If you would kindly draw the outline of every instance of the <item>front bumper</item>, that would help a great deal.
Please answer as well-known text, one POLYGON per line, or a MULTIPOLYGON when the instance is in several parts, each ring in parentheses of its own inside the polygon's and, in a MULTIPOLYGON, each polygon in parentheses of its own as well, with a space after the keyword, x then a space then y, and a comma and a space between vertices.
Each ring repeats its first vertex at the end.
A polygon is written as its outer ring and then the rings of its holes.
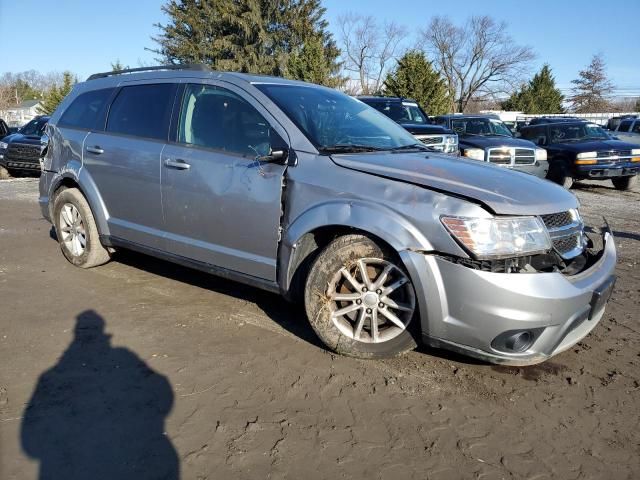
POLYGON ((472 269, 433 255, 427 255, 417 252, 403 252, 403 258, 411 274, 418 297, 421 315, 422 334, 424 342, 432 346, 452 350, 493 363, 524 365, 539 363, 575 345, 595 327, 604 313, 604 305, 592 308, 595 290, 611 281, 616 263, 616 251, 612 235, 608 231, 604 233, 604 248, 598 261, 585 271, 573 276, 566 276, 559 273, 493 273, 472 269), (507 353, 494 349, 492 343, 501 333, 516 330, 535 330, 540 332, 531 346, 521 353, 507 353))
POLYGON ((632 163, 615 165, 601 165, 579 166, 577 169, 577 178, 582 179, 604 179, 636 175, 640 173, 640 164, 636 163, 632 163))

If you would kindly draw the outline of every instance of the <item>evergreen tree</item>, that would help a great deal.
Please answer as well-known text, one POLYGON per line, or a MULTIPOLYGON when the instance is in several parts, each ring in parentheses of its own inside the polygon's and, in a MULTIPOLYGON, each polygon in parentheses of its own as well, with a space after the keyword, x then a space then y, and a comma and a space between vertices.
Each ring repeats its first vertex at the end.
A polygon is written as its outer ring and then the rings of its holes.
POLYGON ((586 69, 579 72, 579 78, 571 81, 575 86, 572 90, 572 95, 569 99, 572 105, 573 110, 577 113, 590 113, 607 111, 610 107, 610 103, 608 99, 613 90, 613 85, 607 76, 605 63, 602 55, 598 54, 593 56, 591 63, 586 69))
POLYGON ((124 64, 123 65, 119 59, 116 59, 116 61, 111 63, 111 68, 113 72, 116 72, 131 68, 127 65, 126 67, 124 64))
POLYGON ((447 86, 439 73, 435 71, 423 53, 415 50, 406 53, 399 59, 396 68, 387 74, 384 84, 384 93, 388 95, 411 98, 417 101, 422 108, 431 115, 438 115, 447 113, 450 103, 447 93, 447 86))
POLYGON ((321 79, 323 84, 331 84, 337 76, 340 66, 338 62, 339 51, 328 29, 328 24, 324 17, 325 11, 319 0, 170 0, 161 8, 170 19, 167 25, 156 24, 162 33, 152 39, 160 45, 154 52, 160 56, 160 60, 171 64, 190 63, 204 63, 216 69, 285 76, 303 79, 321 79), (311 45, 305 49, 307 42, 311 45))
POLYGON ((53 85, 45 94, 41 105, 39 108, 39 113, 48 115, 52 114, 65 97, 70 92, 77 80, 69 71, 63 73, 63 78, 61 86, 53 85))
POLYGON ((529 83, 522 86, 519 91, 513 93, 509 99, 502 103, 503 110, 521 111, 527 114, 540 114, 563 113, 564 111, 562 104, 564 98, 561 92, 555 85, 555 80, 549 67, 546 63, 539 72, 535 74, 533 78, 529 83))

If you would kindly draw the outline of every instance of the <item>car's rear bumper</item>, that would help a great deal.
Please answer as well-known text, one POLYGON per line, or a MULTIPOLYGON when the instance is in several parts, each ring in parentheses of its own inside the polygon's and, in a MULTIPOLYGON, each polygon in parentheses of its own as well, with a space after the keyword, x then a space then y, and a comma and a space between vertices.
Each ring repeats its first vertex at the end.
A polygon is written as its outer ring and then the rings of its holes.
POLYGON ((616 251, 612 235, 607 231, 604 235, 604 248, 598 261, 585 271, 573 276, 565 276, 560 273, 495 273, 475 270, 437 256, 413 252, 403 252, 403 258, 410 271, 419 300, 423 340, 430 345, 457 351, 489 362, 516 365, 525 365, 538 363, 573 346, 593 329, 604 313, 604 306, 593 307, 594 292, 612 280, 616 262, 616 251), (531 331, 535 340, 526 350, 516 353, 494 348, 496 337, 512 331, 531 331))

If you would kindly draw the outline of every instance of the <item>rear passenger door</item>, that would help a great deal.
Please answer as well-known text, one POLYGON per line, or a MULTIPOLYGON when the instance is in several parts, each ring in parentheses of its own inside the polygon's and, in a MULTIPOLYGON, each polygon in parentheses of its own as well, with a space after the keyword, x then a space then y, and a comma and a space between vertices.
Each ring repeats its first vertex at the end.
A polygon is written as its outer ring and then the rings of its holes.
POLYGON ((163 233, 164 225, 160 188, 160 164, 162 151, 166 145, 177 84, 165 82, 151 83, 126 84, 120 88, 110 106, 104 131, 90 133, 84 143, 84 165, 95 183, 108 213, 108 225, 111 236, 141 245, 157 249, 164 249, 163 233))
POLYGON ((281 212, 282 181, 286 166, 280 163, 267 163, 256 160, 257 155, 267 155, 272 146, 274 150, 282 148, 286 134, 265 109, 258 105, 243 91, 234 87, 195 83, 185 85, 183 95, 176 112, 177 123, 174 142, 169 143, 163 153, 162 174, 162 194, 166 225, 167 248, 171 253, 263 279, 275 280, 278 240, 281 212))

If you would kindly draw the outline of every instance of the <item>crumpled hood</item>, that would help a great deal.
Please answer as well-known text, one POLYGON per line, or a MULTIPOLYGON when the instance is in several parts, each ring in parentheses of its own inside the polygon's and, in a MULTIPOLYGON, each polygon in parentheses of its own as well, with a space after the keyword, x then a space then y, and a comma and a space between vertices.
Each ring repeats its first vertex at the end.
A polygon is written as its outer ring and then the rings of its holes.
POLYGON ((496 214, 513 215, 536 215, 562 212, 579 206, 575 196, 555 183, 527 174, 492 165, 487 163, 439 154, 374 152, 363 154, 349 154, 331 155, 332 160, 338 165, 347 168, 423 186, 423 187, 468 198, 485 205, 496 214))

